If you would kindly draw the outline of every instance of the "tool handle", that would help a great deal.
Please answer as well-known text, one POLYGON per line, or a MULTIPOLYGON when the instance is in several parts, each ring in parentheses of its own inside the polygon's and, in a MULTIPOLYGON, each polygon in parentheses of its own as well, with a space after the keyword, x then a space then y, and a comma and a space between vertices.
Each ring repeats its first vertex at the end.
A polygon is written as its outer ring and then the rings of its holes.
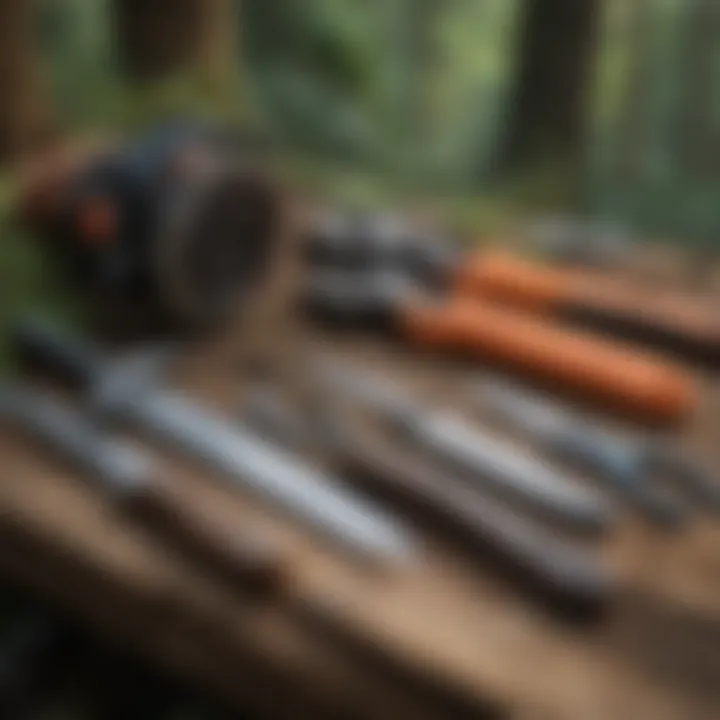
POLYGON ((403 281, 398 274, 393 272, 353 274, 325 269, 312 273, 303 290, 300 303, 301 307, 312 319, 331 326, 359 328, 371 328, 387 331, 392 329, 394 320, 394 305, 397 296, 403 293, 403 281))
POLYGON ((508 306, 517 307, 527 311, 551 313, 572 295, 572 274, 565 270, 546 267, 504 252, 492 251, 482 251, 468 255, 464 262, 457 266, 454 291, 456 295, 468 297, 484 297, 508 306))
POLYGON ((648 290, 642 292, 637 283, 613 279, 599 273, 548 266, 505 253, 484 251, 470 256, 465 263, 459 264, 455 279, 455 291, 458 296, 479 297, 524 311, 556 317, 569 323, 650 345, 696 361, 716 366, 720 360, 720 337, 712 305, 705 306, 696 299, 670 293, 659 294, 648 290))
POLYGON ((251 592, 264 595, 276 593, 282 588, 285 576, 285 565, 283 553, 277 543, 259 529, 241 528, 222 522, 212 513, 208 512, 176 484, 164 478, 156 478, 123 498, 126 508, 160 532, 185 554, 211 571, 219 574, 233 584, 251 592))
POLYGON ((602 568, 592 556, 571 543, 562 540, 497 502, 456 482, 450 478, 406 462, 390 453, 381 452, 370 444, 355 438, 343 448, 340 463, 347 476, 375 486, 378 491, 390 493, 405 503, 411 503, 446 523, 474 548, 486 550, 532 589, 550 598, 562 607, 583 610, 597 609, 605 603, 610 593, 611 583, 602 568))
POLYGON ((22 363, 31 369, 40 371, 50 375, 72 388, 85 388, 101 370, 103 359, 100 353, 91 346, 74 337, 64 333, 50 324, 36 319, 29 319, 17 324, 12 333, 11 342, 22 363))
POLYGON ((682 368, 651 355, 645 355, 630 348, 603 341, 591 335, 572 332, 535 318, 481 300, 460 299, 440 304, 408 302, 398 315, 406 338, 417 344, 459 352, 541 383, 562 389, 571 394, 648 425, 665 426, 676 425, 688 416, 696 404, 696 389, 692 377, 682 368))

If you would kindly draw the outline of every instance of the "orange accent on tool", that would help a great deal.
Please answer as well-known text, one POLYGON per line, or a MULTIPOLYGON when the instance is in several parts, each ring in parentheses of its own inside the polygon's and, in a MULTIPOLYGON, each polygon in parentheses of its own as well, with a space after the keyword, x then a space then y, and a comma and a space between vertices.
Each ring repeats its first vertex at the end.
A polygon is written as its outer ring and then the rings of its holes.
POLYGON ((552 268, 501 252, 476 254, 456 269, 455 294, 462 297, 480 297, 529 312, 552 315, 572 324, 600 330, 638 342, 645 342, 694 360, 706 360, 717 366, 720 362, 720 328, 714 308, 697 298, 672 292, 662 292, 655 288, 643 288, 636 283, 595 272, 552 268))
POLYGON ((604 342, 590 335, 571 332, 499 306, 468 299, 456 299, 440 304, 409 303, 400 310, 399 321, 406 337, 417 344, 467 353, 488 364, 494 364, 537 381, 555 385, 625 416, 651 425, 664 426, 678 423, 690 413, 695 403, 693 381, 683 370, 654 356, 639 353, 630 348, 604 342))
POLYGON ((111 242, 116 235, 117 227, 117 209, 111 200, 103 196, 96 196, 85 199, 77 210, 76 221, 80 236, 87 245, 105 245, 111 242))
POLYGON ((462 296, 481 296, 533 311, 550 311, 566 300, 571 298, 575 289, 584 278, 563 271, 541 266, 506 253, 496 251, 479 253, 470 257, 458 267, 455 290, 462 296))

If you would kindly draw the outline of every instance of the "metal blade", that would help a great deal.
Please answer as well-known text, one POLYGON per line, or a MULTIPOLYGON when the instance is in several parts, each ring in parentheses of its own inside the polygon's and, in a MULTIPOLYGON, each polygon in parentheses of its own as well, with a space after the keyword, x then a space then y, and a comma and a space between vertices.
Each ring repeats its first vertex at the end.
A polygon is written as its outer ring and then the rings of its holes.
POLYGON ((425 424, 423 438, 433 451, 457 467, 476 476, 481 476, 489 484, 494 485, 497 490, 512 494, 518 499, 528 501, 549 513, 592 528, 602 528, 609 522, 611 511, 607 502, 599 495, 581 487, 521 448, 494 437, 489 437, 477 432, 459 418, 446 414, 428 418, 425 424))
POLYGON ((610 519, 611 507, 603 497, 580 486, 543 462, 541 458, 524 453, 520 448, 477 430, 459 417, 430 411, 414 401, 397 386, 367 373, 348 369, 330 361, 321 361, 315 364, 315 375, 318 381, 367 405, 401 428, 414 443, 499 491, 512 495, 517 499, 536 506, 556 517, 584 529, 595 530, 605 527, 610 519))
POLYGON ((40 441, 52 451, 61 455, 77 467, 103 483, 109 490, 121 494, 132 491, 146 484, 151 475, 151 464, 146 456, 136 451, 128 444, 105 434, 85 415, 39 391, 28 387, 3 387, 0 391, 0 418, 19 428, 40 441))
POLYGON ((517 428, 552 456, 575 463, 620 492, 650 519, 663 525, 674 525, 684 518, 685 510, 680 504, 665 496, 649 483, 646 444, 638 437, 628 438, 595 426, 550 400, 546 400, 509 383, 492 380, 474 386, 480 403, 503 421, 517 428))
POLYGON ((352 549, 387 560, 407 560, 413 553, 413 543, 399 521, 345 488, 337 480, 303 464, 301 460, 239 426, 231 426, 225 418, 206 411, 181 393, 165 391, 151 394, 126 407, 126 419, 138 424, 148 433, 233 479, 236 484, 268 499, 352 549))

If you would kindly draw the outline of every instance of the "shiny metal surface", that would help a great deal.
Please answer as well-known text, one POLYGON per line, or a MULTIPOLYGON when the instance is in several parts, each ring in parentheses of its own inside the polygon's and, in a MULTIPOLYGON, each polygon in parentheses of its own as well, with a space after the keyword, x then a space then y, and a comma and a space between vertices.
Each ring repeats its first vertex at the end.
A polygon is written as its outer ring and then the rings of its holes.
POLYGON ((126 419, 153 437, 168 443, 185 454, 198 459, 211 468, 231 478, 237 486, 257 494, 352 549, 389 560, 407 560, 413 555, 413 543, 399 521, 343 486, 339 480, 319 472, 265 439, 238 426, 233 426, 223 417, 202 409, 198 404, 180 392, 159 391, 139 397, 135 403, 126 403, 121 406, 126 419))
POLYGON ((90 473, 112 491, 121 494, 133 491, 149 482, 152 470, 149 458, 123 441, 106 435, 80 412, 74 410, 41 391, 29 387, 9 386, 0 389, 0 419, 38 439, 52 451, 60 453, 84 472, 90 473))
POLYGON ((447 413, 432 412, 413 400, 397 386, 374 376, 329 362, 319 364, 316 376, 319 382, 330 383, 335 390, 348 394, 359 402, 368 404, 389 420, 412 442, 469 476, 476 482, 528 504, 580 529, 595 531, 604 528, 611 520, 612 508, 602 496, 582 487, 537 457, 525 452, 519 447, 483 432, 458 416, 447 413))
POLYGON ((679 522, 685 513, 681 505, 656 491, 651 483, 648 451, 651 447, 639 438, 627 438, 597 427, 559 406, 511 384, 493 379, 474 384, 472 391, 479 404, 494 415, 527 435, 550 455, 576 463, 619 492, 650 519, 661 524, 673 524, 679 522))

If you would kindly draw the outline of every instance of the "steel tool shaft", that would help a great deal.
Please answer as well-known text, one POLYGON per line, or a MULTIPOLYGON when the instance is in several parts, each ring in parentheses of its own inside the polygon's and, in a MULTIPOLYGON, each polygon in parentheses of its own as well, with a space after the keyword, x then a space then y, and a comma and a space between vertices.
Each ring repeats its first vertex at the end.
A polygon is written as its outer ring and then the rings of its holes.
POLYGON ((481 432, 453 414, 428 411, 395 386, 378 378, 329 362, 321 362, 316 368, 315 377, 335 390, 347 394, 376 410, 408 439, 454 467, 495 490, 542 511, 555 519, 585 531, 599 531, 607 526, 611 518, 610 506, 602 497, 581 487, 548 466, 541 459, 525 453, 521 449, 481 432))
POLYGON ((302 520, 329 534, 333 539, 343 541, 348 547, 386 559, 407 560, 412 553, 412 543, 396 520, 341 486, 338 480, 321 474, 244 428, 230 426, 226 419, 200 410, 196 404, 179 393, 162 392, 142 401, 127 417, 156 438, 167 441, 219 471, 239 480, 244 487, 263 495, 274 503, 283 505, 302 520))
POLYGON ((408 560, 413 553, 413 542, 399 521, 343 486, 338 480, 318 472, 245 429, 234 426, 221 415, 210 412, 181 392, 138 386, 130 393, 126 382, 119 382, 117 395, 107 389, 115 385, 112 373, 117 373, 112 364, 107 364, 98 350, 79 341, 66 337, 51 328, 34 323, 18 328, 14 341, 24 357, 34 365, 61 371, 69 382, 90 389, 105 388, 100 394, 104 411, 155 439, 162 441, 229 478, 239 487, 252 492, 293 515, 305 523, 355 552, 387 561, 408 560))
POLYGON ((109 490, 120 496, 130 493, 152 482, 154 472, 149 457, 126 443, 103 432, 97 424, 43 392, 29 387, 12 386, 0 388, 0 417, 5 423, 22 430, 33 438, 39 439, 52 451, 72 460, 72 464, 83 472, 91 474, 109 490))
POLYGON ((434 472, 370 441, 363 433, 350 433, 336 413, 309 419, 301 415, 272 387, 255 386, 245 397, 240 415, 254 427, 286 446, 306 450, 311 447, 329 450, 334 467, 342 474, 441 524, 465 545, 503 563, 517 574, 524 585, 541 592, 563 607, 598 607, 610 596, 612 584, 604 570, 590 553, 556 536, 531 520, 518 515, 498 501, 477 492, 451 476, 434 472))
POLYGON ((90 418, 43 393, 29 387, 13 386, 0 388, 0 420, 23 431, 109 491, 125 508, 170 536, 171 541, 187 554, 191 554, 205 566, 256 590, 274 589, 282 582, 284 571, 283 553, 269 538, 258 531, 234 527, 227 532, 175 489, 156 469, 149 456, 125 442, 102 431, 90 418))
MULTIPOLYGON (((663 495, 650 483, 651 475, 664 464, 668 470, 672 461, 674 473, 690 474, 690 465, 672 453, 662 450, 655 444, 638 437, 624 437, 598 427, 566 410, 561 406, 499 379, 494 379, 473 384, 471 391, 480 405, 502 421, 514 426, 533 439, 547 452, 557 457, 575 462, 613 486, 649 518, 661 524, 675 524, 684 518, 686 508, 663 495)), ((713 494, 695 473, 695 478, 699 494, 709 496, 713 494)))

